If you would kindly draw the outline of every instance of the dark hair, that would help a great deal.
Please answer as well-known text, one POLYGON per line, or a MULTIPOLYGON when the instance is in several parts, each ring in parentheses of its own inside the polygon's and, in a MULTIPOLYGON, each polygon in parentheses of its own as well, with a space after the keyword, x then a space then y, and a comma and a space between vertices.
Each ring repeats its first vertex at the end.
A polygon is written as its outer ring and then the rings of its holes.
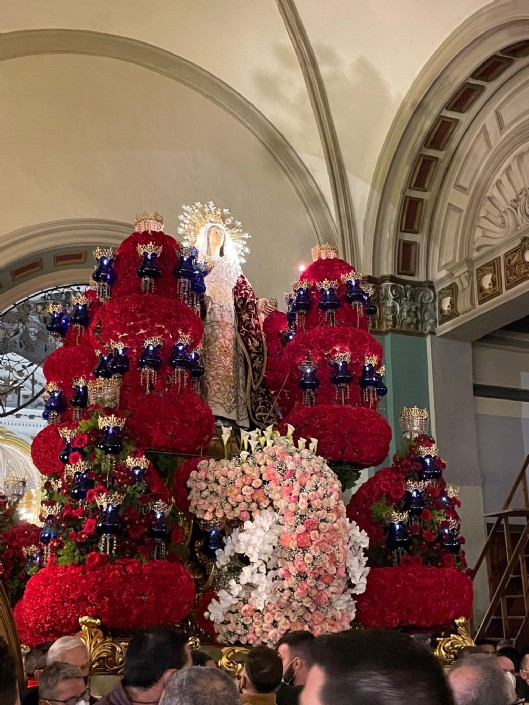
POLYGON ((254 689, 259 693, 268 693, 273 691, 280 685, 282 677, 282 661, 276 652, 271 648, 264 646, 257 646, 250 651, 245 662, 245 671, 246 675, 254 689))
POLYGON ((292 656, 293 657, 297 656, 310 663, 311 655, 311 647, 315 638, 311 632, 306 630, 297 630, 285 633, 276 644, 276 650, 282 645, 287 645, 292 656))
POLYGON ((34 678, 35 671, 43 669, 46 665, 46 656, 50 647, 53 643, 53 641, 47 641, 34 647, 28 651, 24 659, 24 671, 27 678, 30 679, 34 678))
POLYGON ((167 669, 181 669, 186 665, 187 657, 185 650, 187 639, 183 632, 171 626, 158 626, 145 629, 133 637, 128 645, 123 678, 123 687, 129 686, 143 688, 148 688, 155 684, 167 669))
POLYGON ((448 679, 453 691, 455 702, 459 705, 509 705, 509 690, 507 678, 494 657, 483 653, 471 655, 455 662, 450 669, 448 679), (462 671, 462 679, 457 679, 457 673, 462 671))
POLYGON ((204 667, 210 661, 215 661, 215 659, 209 654, 203 651, 196 650, 191 652, 193 666, 200 666, 204 667))
POLYGON ((430 705, 452 705, 453 701, 440 663, 424 646, 405 634, 387 630, 359 630, 326 635, 316 638, 311 649, 312 660, 324 671, 325 677, 319 696, 323 705, 341 704, 370 705, 421 705, 426 702, 430 705))
POLYGON ((0 703, 7 705, 14 705, 17 698, 18 689, 15 660, 6 642, 0 636, 0 703))

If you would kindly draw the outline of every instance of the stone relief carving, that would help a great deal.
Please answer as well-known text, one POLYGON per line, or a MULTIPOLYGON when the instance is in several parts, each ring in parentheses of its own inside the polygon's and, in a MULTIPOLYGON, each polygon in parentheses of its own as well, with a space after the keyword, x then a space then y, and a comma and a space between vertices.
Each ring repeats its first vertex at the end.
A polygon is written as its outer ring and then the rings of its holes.
POLYGON ((514 156, 494 183, 484 200, 479 216, 474 239, 474 255, 480 255, 488 249, 497 245, 503 240, 519 233, 525 229, 529 229, 529 149, 514 156))
POLYGON ((378 307, 377 317, 372 326, 372 332, 405 331, 423 334, 434 333, 437 324, 435 292, 432 285, 426 284, 415 285, 389 279, 385 281, 370 279, 374 286, 373 301, 378 307))
POLYGON ((438 319, 440 325, 460 315, 458 309, 458 286, 454 283, 452 283, 447 286, 439 290, 437 295, 438 307, 438 319))

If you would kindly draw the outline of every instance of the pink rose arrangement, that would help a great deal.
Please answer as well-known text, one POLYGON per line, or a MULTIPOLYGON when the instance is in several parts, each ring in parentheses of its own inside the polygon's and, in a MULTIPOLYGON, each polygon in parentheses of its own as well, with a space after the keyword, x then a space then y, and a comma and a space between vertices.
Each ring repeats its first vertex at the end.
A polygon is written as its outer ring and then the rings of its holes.
POLYGON ((309 629, 315 634, 347 629, 355 614, 354 595, 365 591, 368 570, 364 552, 368 544, 367 534, 347 519, 339 480, 324 459, 305 447, 302 440, 297 448, 290 438, 273 434, 269 428, 265 435, 255 435, 252 454, 245 451, 232 460, 202 461, 189 477, 190 509, 199 519, 224 525, 239 523, 226 540, 224 548, 216 552, 216 564, 219 583, 215 598, 208 605, 209 615, 214 624, 218 641, 224 643, 273 644, 288 630, 309 629))

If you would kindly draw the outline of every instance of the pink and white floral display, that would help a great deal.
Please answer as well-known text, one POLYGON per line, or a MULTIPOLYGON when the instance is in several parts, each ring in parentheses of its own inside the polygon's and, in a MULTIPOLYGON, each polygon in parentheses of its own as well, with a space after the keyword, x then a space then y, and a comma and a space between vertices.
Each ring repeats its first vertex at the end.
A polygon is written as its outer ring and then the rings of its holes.
POLYGON ((218 641, 223 643, 274 644, 288 630, 309 629, 316 635, 348 628, 355 615, 355 595, 365 591, 367 572, 365 550, 369 544, 367 534, 347 519, 339 480, 323 458, 315 454, 316 442, 312 441, 310 451, 302 439, 297 448, 289 437, 283 437, 268 429, 266 433, 245 439, 244 445, 250 442, 254 452, 243 451, 233 460, 204 460, 190 476, 190 510, 201 520, 224 526, 238 524, 216 555, 216 565, 221 584, 209 607, 209 617, 214 623, 218 641))

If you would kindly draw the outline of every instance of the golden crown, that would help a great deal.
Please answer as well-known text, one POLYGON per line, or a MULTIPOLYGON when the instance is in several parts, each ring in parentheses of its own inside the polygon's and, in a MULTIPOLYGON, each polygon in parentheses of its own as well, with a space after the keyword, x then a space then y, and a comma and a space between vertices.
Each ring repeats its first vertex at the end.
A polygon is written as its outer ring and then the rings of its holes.
POLYGON ((160 336, 153 336, 145 339, 144 340, 144 347, 151 345, 155 347, 161 346, 164 342, 162 337, 160 336))
POLYGON ((48 304, 47 309, 48 313, 59 313, 64 312, 64 305, 61 303, 52 303, 48 304))
POLYGON ((434 445, 428 446, 420 445, 417 450, 417 456, 423 458, 429 455, 433 457, 438 456, 438 450, 435 444, 434 445))
POLYGON ((118 428, 123 429, 125 425, 126 421, 124 418, 117 417, 117 416, 113 414, 109 416, 100 416, 98 420, 98 428, 102 430, 102 429, 107 428, 118 428))
POLYGON ((230 237, 237 252, 240 264, 245 263, 245 257, 250 251, 246 243, 251 235, 244 231, 240 222, 234 219, 228 209, 220 209, 211 201, 206 203, 196 202, 191 206, 183 206, 183 213, 179 217, 180 224, 177 231, 182 237, 184 246, 195 246, 198 235, 202 228, 208 224, 221 226, 230 237))
POLYGON ((27 559, 33 556, 38 553, 39 549, 36 545, 32 544, 27 546, 22 547, 22 551, 25 558, 27 559))
POLYGON ((87 382, 86 378, 83 376, 80 377, 72 379, 72 385, 74 386, 83 387, 81 386, 86 386, 87 382))
POLYGON ((362 279, 362 275, 361 273, 354 270, 346 274, 343 274, 341 277, 342 282, 345 283, 349 281, 358 281, 361 283, 362 279))
POLYGON ((59 504, 52 505, 48 505, 42 504, 41 507, 41 514, 46 517, 51 516, 55 516, 55 517, 59 516, 62 510, 62 506, 59 504))
POLYGON ((446 493, 449 498, 455 498, 458 496, 459 492, 459 487, 449 486, 448 486, 446 490, 446 493))
POLYGON ((135 232, 158 232, 163 231, 164 225, 164 220, 162 215, 157 212, 151 213, 144 212, 136 216, 134 220, 135 232))
POLYGON ((164 502, 160 500, 156 500, 156 501, 149 503, 149 509, 156 513, 162 513, 167 514, 172 510, 172 505, 164 502))
POLYGON ((348 352, 338 352, 338 353, 331 355, 329 359, 331 363, 340 363, 345 362, 349 363, 351 358, 351 354, 348 352))
POLYGON ((148 468, 149 464, 149 460, 143 455, 142 456, 136 457, 132 456, 128 456, 125 461, 125 465, 130 469, 135 467, 139 467, 144 470, 148 468))
POLYGON ((339 281, 326 279, 322 281, 317 283, 316 286, 321 290, 325 290, 336 289, 338 286, 338 282, 339 281))
POLYGON ((311 287, 311 282, 303 280, 298 280, 294 282, 291 284, 293 292, 296 292, 301 289, 310 289, 311 287))
POLYGON ((142 245, 137 245, 137 253, 141 256, 144 254, 155 254, 159 257, 161 253, 163 248, 160 244, 159 246, 152 242, 142 245))
POLYGON ((179 331, 177 340, 176 341, 177 344, 181 344, 188 345, 191 341, 191 336, 180 331, 179 331))
POLYGON ((339 251, 337 246, 333 244, 327 243, 323 243, 325 244, 315 246, 311 248, 311 253, 313 261, 317 261, 319 259, 333 259, 338 257, 339 251))
POLYGON ((105 248, 97 247, 93 252, 93 256, 94 256, 96 260, 98 260, 104 257, 109 258, 107 259, 112 259, 114 255, 114 250, 111 248, 105 248))
POLYGON ((407 480, 405 484, 405 488, 407 491, 418 490, 420 493, 426 490, 430 483, 427 481, 407 480))
POLYGON ((427 409, 420 409, 416 406, 410 408, 404 407, 401 412, 399 421, 402 431, 405 432, 411 433, 415 436, 416 435, 424 434, 427 432, 429 423, 429 417, 427 409))
POLYGON ((108 505, 119 506, 123 502, 124 496, 122 493, 116 492, 109 492, 111 493, 99 495, 94 499, 98 507, 102 509, 107 509, 108 505))
POLYGON ((127 346, 123 342, 110 340, 109 342, 108 340, 107 346, 108 350, 114 350, 121 351, 125 350, 127 346))
POLYGON ((408 517, 408 513, 406 512, 392 512, 389 516, 387 521, 389 522, 387 523, 407 523, 408 517))
POLYGON ((364 365, 371 365, 376 366, 378 363, 378 356, 374 354, 366 354, 364 358, 364 365))
POLYGON ((76 306, 77 305, 88 305, 92 302, 91 301, 85 294, 81 294, 79 295, 75 295, 71 297, 71 301, 72 305, 76 306))
POLYGON ((76 435, 76 430, 67 428, 60 428, 59 431, 59 435, 64 439, 67 441, 70 441, 72 437, 76 435))

